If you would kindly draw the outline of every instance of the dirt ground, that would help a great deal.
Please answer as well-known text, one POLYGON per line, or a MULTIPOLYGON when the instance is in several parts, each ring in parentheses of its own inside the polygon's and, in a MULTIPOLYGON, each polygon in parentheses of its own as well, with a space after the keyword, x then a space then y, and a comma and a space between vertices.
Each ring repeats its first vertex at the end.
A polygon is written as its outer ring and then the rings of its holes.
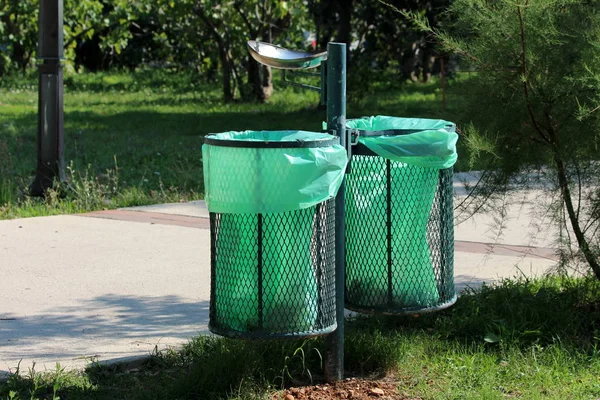
POLYGON ((371 400, 375 399, 386 400, 420 400, 420 398, 411 398, 403 396, 398 393, 396 384, 388 382, 364 380, 353 378, 349 378, 330 385, 326 384, 298 387, 293 387, 277 393, 272 396, 272 400, 338 400, 342 399, 363 400, 371 400))

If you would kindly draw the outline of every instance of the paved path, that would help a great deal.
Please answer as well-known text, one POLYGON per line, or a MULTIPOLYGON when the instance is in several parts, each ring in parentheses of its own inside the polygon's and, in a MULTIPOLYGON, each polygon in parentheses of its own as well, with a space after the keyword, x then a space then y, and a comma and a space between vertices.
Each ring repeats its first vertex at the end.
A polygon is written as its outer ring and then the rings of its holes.
MULTIPOLYGON (((82 214, 0 221, 0 266, 4 274, 0 284, 0 372, 13 371, 21 362, 21 370, 27 370, 36 361, 36 370, 54 369, 56 361, 68 368, 82 367, 90 360, 102 361, 126 357, 147 355, 156 349, 180 345, 196 334, 207 333, 210 275, 210 255, 208 214, 202 201, 189 203, 162 205, 82 214)), ((491 217, 481 216, 456 226, 455 281, 458 289, 521 274, 540 275, 557 263, 552 246, 552 232, 533 235, 526 229, 532 219, 520 209, 509 210, 507 226, 500 241, 489 228, 496 223, 491 217)))

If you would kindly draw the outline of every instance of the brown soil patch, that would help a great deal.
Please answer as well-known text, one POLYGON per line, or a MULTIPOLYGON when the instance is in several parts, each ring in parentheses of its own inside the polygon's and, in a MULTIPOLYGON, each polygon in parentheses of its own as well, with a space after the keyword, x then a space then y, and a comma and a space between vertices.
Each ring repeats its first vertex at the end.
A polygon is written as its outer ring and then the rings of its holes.
POLYGON ((293 387, 277 393, 272 396, 272 400, 372 400, 376 399, 383 400, 420 400, 420 398, 409 398, 398 393, 396 384, 389 382, 364 380, 353 378, 349 378, 342 381, 336 382, 332 384, 323 384, 311 386, 293 387))

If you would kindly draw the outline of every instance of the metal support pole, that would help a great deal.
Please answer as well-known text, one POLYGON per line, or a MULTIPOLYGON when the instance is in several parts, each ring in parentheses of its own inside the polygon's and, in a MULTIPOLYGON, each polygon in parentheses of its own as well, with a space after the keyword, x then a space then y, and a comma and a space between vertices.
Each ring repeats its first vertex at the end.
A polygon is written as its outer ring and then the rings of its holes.
MULTIPOLYGON (((336 209, 335 216, 335 243, 336 265, 335 269, 336 305, 336 313, 337 329, 327 337, 327 353, 325 363, 325 377, 328 382, 332 382, 343 379, 344 373, 344 316, 345 294, 345 204, 344 200, 345 184, 343 181, 335 200, 336 209)), ((326 82, 327 92, 327 126, 328 132, 340 137, 340 143, 349 151, 350 141, 347 137, 346 126, 346 43, 328 43, 327 78, 326 82)))
POLYGON ((38 131, 37 164, 36 177, 30 188, 30 194, 34 196, 41 196, 53 185, 55 181, 66 182, 65 172, 63 128, 63 75, 61 61, 63 57, 63 0, 40 0, 39 30, 39 58, 43 61, 39 68, 38 108, 38 131))

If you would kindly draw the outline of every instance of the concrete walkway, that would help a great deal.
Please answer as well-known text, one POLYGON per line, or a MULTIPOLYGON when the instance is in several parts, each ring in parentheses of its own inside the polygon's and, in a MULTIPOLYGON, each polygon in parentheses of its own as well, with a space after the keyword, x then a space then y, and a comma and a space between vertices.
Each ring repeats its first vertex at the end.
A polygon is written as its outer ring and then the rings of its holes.
MULTIPOLYGON (((194 335, 207 333, 210 284, 210 251, 208 213, 202 201, 181 204, 171 204, 71 215, 0 221, 0 265, 2 272, 0 283, 0 374, 15 370, 20 363, 21 371, 27 371, 35 362, 37 371, 55 368, 57 362, 68 368, 84 367, 89 361, 103 361, 148 355, 153 351, 183 344, 194 335)), ((504 235, 499 240, 491 229, 496 223, 492 217, 483 215, 456 226, 455 281, 458 290, 507 277, 541 275, 556 264, 555 252, 552 248, 553 232, 531 233, 527 227, 531 225, 531 217, 520 207, 509 208, 504 235)))

